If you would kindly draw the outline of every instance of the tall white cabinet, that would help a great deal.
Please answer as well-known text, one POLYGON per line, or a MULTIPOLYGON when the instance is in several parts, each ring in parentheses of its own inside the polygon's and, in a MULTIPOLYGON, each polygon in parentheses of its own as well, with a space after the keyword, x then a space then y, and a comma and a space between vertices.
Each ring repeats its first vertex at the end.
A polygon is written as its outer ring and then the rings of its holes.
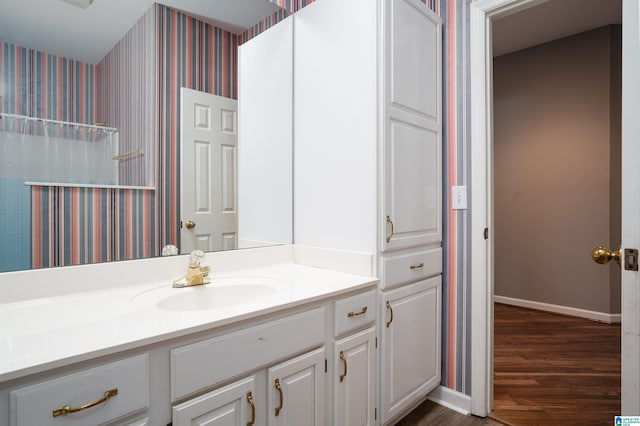
POLYGON ((380 276, 378 338, 379 375, 376 424, 393 424, 440 383, 441 367, 442 179, 441 20, 418 0, 317 0, 296 14, 294 24, 294 237, 296 244, 375 253, 372 273, 380 276))

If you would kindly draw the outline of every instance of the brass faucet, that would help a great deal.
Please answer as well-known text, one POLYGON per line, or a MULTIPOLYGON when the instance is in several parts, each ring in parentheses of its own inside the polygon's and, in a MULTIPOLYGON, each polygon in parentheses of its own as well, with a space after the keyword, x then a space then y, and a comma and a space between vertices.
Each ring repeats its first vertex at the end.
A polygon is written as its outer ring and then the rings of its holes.
POLYGON ((180 288, 208 284, 211 282, 211 278, 209 277, 210 267, 201 265, 204 256, 204 252, 200 250, 193 250, 190 255, 188 268, 186 276, 173 281, 173 288, 180 288))

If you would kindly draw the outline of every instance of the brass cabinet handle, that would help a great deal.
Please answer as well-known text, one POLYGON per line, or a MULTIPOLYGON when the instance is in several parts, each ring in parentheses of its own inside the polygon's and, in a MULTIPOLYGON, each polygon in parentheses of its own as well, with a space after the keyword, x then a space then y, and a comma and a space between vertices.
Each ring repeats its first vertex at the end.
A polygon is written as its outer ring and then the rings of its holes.
POLYGON ((279 379, 275 379, 275 388, 278 390, 279 394, 279 407, 275 408, 275 417, 279 416, 281 409, 282 411, 283 405, 283 392, 280 383, 279 379))
POLYGON ((80 412, 101 404, 105 402, 109 399, 117 395, 118 395, 118 389, 117 388, 106 391, 103 396, 103 397, 97 400, 90 403, 85 404, 79 407, 71 407, 67 405, 52 411, 53 417, 56 417, 66 415, 72 413, 80 412))
POLYGON ((368 306, 364 306, 359 312, 349 312, 347 315, 349 318, 354 317, 360 316, 366 314, 368 308, 366 307, 368 306))
POLYGON ((387 215, 386 217, 386 221, 390 226, 390 233, 386 238, 386 242, 389 243, 391 238, 393 237, 394 231, 394 226, 393 222, 390 217, 390 216, 387 215))
POLYGON ((347 363, 346 358, 344 354, 344 351, 340 351, 339 357, 342 362, 343 362, 344 368, 344 374, 342 374, 339 376, 340 382, 343 382, 344 379, 347 375, 347 363))
POLYGON ((252 396, 252 392, 248 392, 247 395, 247 399, 251 407, 251 421, 247 423, 247 426, 253 426, 255 423, 255 413, 256 415, 254 401, 252 396))
POLYGON ((416 265, 411 265, 410 268, 411 269, 413 270, 422 268, 424 267, 424 263, 422 262, 416 265))
POLYGON ((186 228, 189 229, 193 229, 196 225, 196 223, 195 222, 191 220, 187 220, 185 223, 186 228))
POLYGON ((389 328, 391 323, 392 323, 393 319, 393 310, 389 301, 387 301, 386 304, 387 309, 390 311, 390 318, 388 322, 386 323, 386 327, 389 328))

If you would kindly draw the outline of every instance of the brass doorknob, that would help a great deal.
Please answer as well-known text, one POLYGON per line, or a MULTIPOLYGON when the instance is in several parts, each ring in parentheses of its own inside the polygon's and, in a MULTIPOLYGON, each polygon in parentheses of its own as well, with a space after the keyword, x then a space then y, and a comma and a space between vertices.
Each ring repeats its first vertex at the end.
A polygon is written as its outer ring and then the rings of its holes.
POLYGON ((602 246, 598 246, 592 250, 592 257, 593 261, 599 264, 606 264, 613 259, 620 265, 620 261, 621 253, 620 249, 614 252, 607 248, 602 246))
POLYGON ((194 221, 190 220, 187 221, 186 221, 185 225, 187 229, 193 229, 196 225, 197 224, 194 221))

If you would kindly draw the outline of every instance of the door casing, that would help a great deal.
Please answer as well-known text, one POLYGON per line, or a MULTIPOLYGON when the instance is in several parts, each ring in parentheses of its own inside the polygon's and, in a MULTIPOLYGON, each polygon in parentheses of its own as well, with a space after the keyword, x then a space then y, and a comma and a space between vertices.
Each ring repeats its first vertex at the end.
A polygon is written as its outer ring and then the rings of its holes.
MULTIPOLYGON (((471 132, 473 139, 471 150, 471 176, 473 184, 471 196, 471 269, 472 282, 471 295, 473 302, 471 308, 471 345, 473 355, 471 361, 471 413, 480 416, 486 416, 492 411, 493 399, 493 334, 494 250, 493 231, 494 227, 493 210, 493 86, 492 21, 543 3, 549 0, 479 0, 472 3, 470 21, 471 27, 470 44, 471 56, 471 132), (488 228, 488 240, 483 236, 488 228)), ((625 364, 625 343, 638 348, 638 339, 625 341, 625 323, 623 317, 622 414, 638 414, 638 358, 637 354, 625 364)), ((634 223, 631 229, 632 237, 625 238, 625 197, 638 199, 637 176, 633 176, 626 192, 623 181, 623 247, 633 243, 639 233, 634 223)), ((638 291, 625 293, 625 277, 623 273, 623 300, 633 299, 632 304, 637 315, 638 291)), ((623 0, 623 22, 626 13, 638 13, 638 4, 629 9, 630 2, 623 0)), ((623 96, 623 151, 625 146, 625 100, 623 96)), ((638 282, 638 273, 634 275, 626 280, 638 282)), ((637 36, 638 20, 636 16, 633 30, 637 36)), ((623 34, 623 76, 625 72, 624 58, 625 51, 623 34)), ((636 161, 638 156, 630 155, 628 161, 636 161)), ((628 150, 631 141, 629 135, 626 140, 628 150)), ((630 83, 623 78, 623 87, 630 83)))

